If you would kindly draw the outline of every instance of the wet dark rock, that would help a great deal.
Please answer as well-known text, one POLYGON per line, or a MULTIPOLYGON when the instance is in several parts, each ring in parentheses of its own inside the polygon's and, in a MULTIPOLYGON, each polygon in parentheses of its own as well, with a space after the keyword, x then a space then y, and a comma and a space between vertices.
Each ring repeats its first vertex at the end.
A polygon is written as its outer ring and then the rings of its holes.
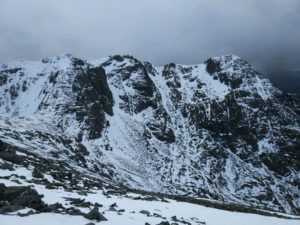
POLYGON ((85 218, 92 220, 103 221, 107 221, 107 219, 100 213, 98 208, 96 207, 94 207, 89 213, 85 215, 85 218))
POLYGON ((56 187, 51 183, 49 183, 44 186, 48 189, 56 189, 56 187))
POLYGON ((41 178, 39 179, 44 178, 44 175, 43 174, 39 169, 35 168, 34 169, 32 173, 32 176, 35 178, 41 178))
POLYGON ((127 193, 126 189, 122 188, 115 188, 113 189, 108 190, 107 189, 106 194, 111 195, 109 194, 116 195, 125 195, 127 193))
POLYGON ((78 194, 83 196, 87 196, 87 192, 82 190, 77 192, 79 193, 78 194))
POLYGON ((118 207, 116 203, 114 203, 109 206, 111 208, 113 208, 118 207))
POLYGON ((26 207, 31 208, 36 210, 40 210, 46 206, 42 200, 43 195, 39 195, 35 190, 28 186, 20 186, 14 187, 16 186, 7 187, 3 184, 1 184, 0 187, 0 201, 4 201, 8 203, 4 205, 4 206, 0 208, 1 213, 17 211, 18 210, 26 207))
POLYGON ((7 187, 3 184, 0 184, 0 200, 3 201, 11 201, 15 199, 19 196, 26 191, 30 189, 30 187, 21 186, 17 186, 7 187))
POLYGON ((166 218, 157 213, 153 213, 153 216, 159 218, 166 219, 166 218))
POLYGON ((36 210, 39 210, 43 208, 44 206, 44 204, 42 200, 43 195, 39 195, 34 189, 29 189, 20 194, 20 196, 12 201, 11 202, 12 205, 20 205, 25 207, 32 208, 36 210))
POLYGON ((25 207, 18 205, 11 205, 9 204, 0 208, 0 214, 4 214, 17 211, 22 209, 25 207))
POLYGON ((47 212, 60 213, 60 212, 65 210, 65 207, 60 203, 55 203, 50 205, 49 205, 45 207, 40 211, 45 212, 47 212))
POLYGON ((82 216, 86 217, 87 214, 86 214, 82 212, 80 211, 82 210, 72 207, 68 208, 67 208, 65 212, 67 213, 65 214, 71 215, 82 216))
POLYGON ((0 203, 0 208, 4 206, 7 206, 8 204, 8 202, 6 201, 1 200, 0 203))
POLYGON ((9 163, 4 163, 0 164, 0 169, 5 170, 13 171, 14 169, 13 165, 9 163))
POLYGON ((117 212, 117 209, 113 207, 111 207, 110 206, 109 211, 112 211, 117 212))
POLYGON ((158 224, 156 225, 169 225, 171 224, 167 221, 163 221, 158 224))
POLYGON ((93 203, 87 202, 86 203, 84 199, 74 198, 65 198, 66 200, 70 202, 70 204, 74 205, 74 206, 86 208, 90 207, 92 204, 93 203))
POLYGON ((161 198, 161 202, 169 203, 169 201, 164 198, 161 198))
POLYGON ((148 211, 146 210, 142 210, 138 213, 144 214, 148 216, 150 216, 152 214, 148 211))
POLYGON ((173 216, 171 217, 172 221, 184 224, 191 225, 191 223, 183 220, 178 219, 176 216, 173 216))
MULTIPOLYGON (((22 156, 16 155, 14 152, 10 151, 0 151, 0 158, 6 161, 8 161, 15 164, 22 164, 24 162, 25 158, 22 156)), ((5 143, 4 146, 6 145, 5 143)))
POLYGON ((98 203, 95 203, 94 206, 99 208, 102 207, 103 207, 103 205, 98 203))

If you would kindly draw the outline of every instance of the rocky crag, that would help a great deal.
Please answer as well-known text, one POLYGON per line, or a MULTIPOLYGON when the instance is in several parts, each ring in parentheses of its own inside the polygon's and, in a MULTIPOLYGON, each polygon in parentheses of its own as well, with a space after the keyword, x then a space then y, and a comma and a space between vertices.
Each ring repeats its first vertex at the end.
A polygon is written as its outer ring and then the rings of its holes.
MULTIPOLYGON (((19 160, 6 153, 10 149, 16 148, 37 158, 65 164, 78 174, 87 174, 102 183, 124 186, 133 189, 198 198, 203 198, 296 214, 300 214, 300 112, 298 99, 274 87, 271 82, 239 57, 232 55, 211 58, 199 65, 178 65, 173 63, 159 67, 147 62, 142 62, 131 56, 112 56, 93 61, 87 61, 68 55, 63 55, 36 62, 22 61, 0 65, 0 151, 1 165, 10 160, 19 160)), ((45 172, 54 170, 50 164, 45 172)), ((44 164, 40 164, 39 169, 43 169, 44 164)))

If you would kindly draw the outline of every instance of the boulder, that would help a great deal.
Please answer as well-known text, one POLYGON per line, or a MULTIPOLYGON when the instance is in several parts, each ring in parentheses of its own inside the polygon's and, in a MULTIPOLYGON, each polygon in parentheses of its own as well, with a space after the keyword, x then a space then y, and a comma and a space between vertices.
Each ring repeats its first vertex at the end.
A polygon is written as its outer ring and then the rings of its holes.
POLYGON ((107 220, 99 211, 98 207, 94 207, 89 213, 85 215, 85 218, 92 220, 101 221, 107 221, 107 220))
POLYGON ((45 206, 44 202, 42 200, 43 195, 39 195, 37 191, 28 186, 17 186, 7 187, 3 184, 0 184, 0 202, 1 200, 0 209, 0 213, 4 213, 17 211, 26 207, 34 209, 38 211, 43 209, 45 206))
POLYGON ((44 178, 44 175, 43 174, 39 169, 35 168, 34 169, 32 173, 32 176, 35 178, 44 178))
POLYGON ((150 216, 151 213, 149 211, 145 210, 141 210, 140 213, 142 214, 146 214, 144 215, 150 216))

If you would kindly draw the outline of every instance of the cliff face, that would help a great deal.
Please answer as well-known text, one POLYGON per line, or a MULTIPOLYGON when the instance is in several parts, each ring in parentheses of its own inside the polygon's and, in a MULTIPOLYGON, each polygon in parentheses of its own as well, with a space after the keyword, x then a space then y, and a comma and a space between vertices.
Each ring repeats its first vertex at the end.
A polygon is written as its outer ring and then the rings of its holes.
POLYGON ((0 66, 0 141, 20 147, 40 156, 68 161, 70 165, 133 188, 166 193, 208 198, 258 207, 265 207, 291 213, 300 213, 300 125, 299 103, 292 97, 276 88, 265 78, 239 57, 230 55, 208 59, 204 64, 190 66, 171 64, 161 67, 156 67, 149 63, 144 63, 130 56, 113 56, 89 62, 66 55, 36 62, 21 61, 0 66))

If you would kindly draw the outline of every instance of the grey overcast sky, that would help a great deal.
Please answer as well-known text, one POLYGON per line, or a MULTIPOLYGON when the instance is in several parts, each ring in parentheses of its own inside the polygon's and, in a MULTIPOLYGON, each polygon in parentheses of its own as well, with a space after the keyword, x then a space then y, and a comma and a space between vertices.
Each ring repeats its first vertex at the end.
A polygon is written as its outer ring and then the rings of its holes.
POLYGON ((35 60, 64 53, 70 53, 85 59, 93 59, 115 54, 130 54, 142 60, 151 62, 157 65, 161 65, 171 62, 186 64, 192 64, 201 63, 209 57, 224 54, 238 54, 260 69, 268 71, 280 69, 300 70, 300 0, 0 0, 0 63, 23 59, 35 60))

